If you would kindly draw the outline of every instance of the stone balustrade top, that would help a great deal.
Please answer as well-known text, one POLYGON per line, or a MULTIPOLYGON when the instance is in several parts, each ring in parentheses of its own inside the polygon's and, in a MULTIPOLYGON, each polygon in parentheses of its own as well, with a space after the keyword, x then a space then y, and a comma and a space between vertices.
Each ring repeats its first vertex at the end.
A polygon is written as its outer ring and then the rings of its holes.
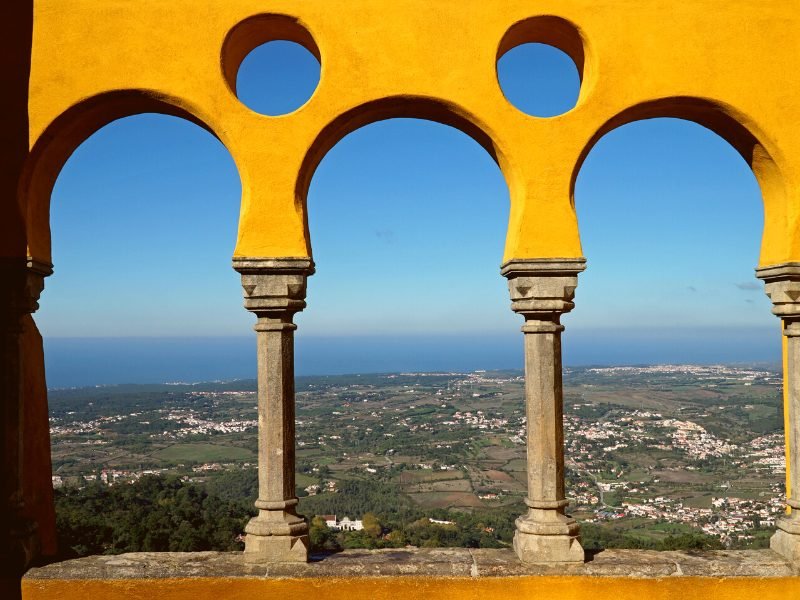
POLYGON ((471 578, 568 575, 577 576, 628 578, 700 577, 723 578, 782 578, 796 576, 800 573, 779 555, 769 550, 713 551, 694 552, 674 551, 664 552, 640 550, 605 550, 588 554, 589 561, 576 565, 523 565, 510 549, 485 549, 443 548, 431 549, 403 548, 382 550, 350 550, 325 556, 316 554, 308 564, 251 565, 244 562, 242 553, 232 552, 157 553, 149 552, 93 556, 60 562, 29 570, 25 577, 28 582, 48 580, 158 579, 165 578, 325 578, 394 577, 471 578))

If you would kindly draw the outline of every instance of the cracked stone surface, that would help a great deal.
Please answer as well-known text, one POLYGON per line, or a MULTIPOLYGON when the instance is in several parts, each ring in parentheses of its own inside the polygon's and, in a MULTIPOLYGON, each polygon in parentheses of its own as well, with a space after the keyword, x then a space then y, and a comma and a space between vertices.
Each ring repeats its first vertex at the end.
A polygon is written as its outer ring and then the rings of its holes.
POLYGON ((93 556, 56 563, 32 569, 24 576, 29 580, 64 579, 144 579, 218 577, 283 578, 319 578, 407 576, 446 577, 488 577, 554 575, 605 577, 655 578, 688 576, 721 578, 730 577, 779 577, 796 576, 800 573, 779 555, 769 550, 681 552, 662 552, 638 550, 607 550, 588 554, 587 563, 575 565, 522 565, 511 549, 478 549, 446 548, 428 549, 404 548, 385 550, 351 550, 329 555, 314 555, 308 564, 293 563, 266 565, 253 565, 244 562, 242 553, 231 552, 161 553, 149 552, 93 556))

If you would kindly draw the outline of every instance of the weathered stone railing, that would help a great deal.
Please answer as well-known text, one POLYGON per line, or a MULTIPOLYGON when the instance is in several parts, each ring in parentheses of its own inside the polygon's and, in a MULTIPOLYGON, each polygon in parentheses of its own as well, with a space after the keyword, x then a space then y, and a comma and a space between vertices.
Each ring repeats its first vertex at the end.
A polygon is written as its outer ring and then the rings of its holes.
POLYGON ((360 598, 455 598, 459 600, 503 598, 651 600, 674 599, 783 600, 800 597, 800 578, 789 562, 771 550, 694 552, 663 552, 628 550, 608 550, 588 555, 588 562, 577 564, 522 564, 510 549, 406 549, 368 551, 352 550, 324 557, 313 557, 310 563, 285 563, 259 565, 244 560, 242 553, 136 553, 113 556, 95 556, 62 562, 30 570, 23 580, 23 600, 102 598, 108 600, 142 598, 175 599, 280 598, 286 600, 297 598, 347 599, 360 598))

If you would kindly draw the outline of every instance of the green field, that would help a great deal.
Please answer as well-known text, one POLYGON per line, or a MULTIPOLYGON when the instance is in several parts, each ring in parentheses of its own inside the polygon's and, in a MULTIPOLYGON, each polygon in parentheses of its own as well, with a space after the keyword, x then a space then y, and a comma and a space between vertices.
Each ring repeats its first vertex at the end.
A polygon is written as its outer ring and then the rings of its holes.
POLYGON ((295 473, 295 482, 297 486, 305 488, 313 484, 318 483, 318 478, 313 477, 302 473, 295 473))
POLYGON ((230 446, 225 446, 208 443, 181 443, 164 448, 155 452, 152 456, 163 461, 175 463, 196 462, 201 463, 230 461, 255 460, 256 456, 247 449, 230 446))

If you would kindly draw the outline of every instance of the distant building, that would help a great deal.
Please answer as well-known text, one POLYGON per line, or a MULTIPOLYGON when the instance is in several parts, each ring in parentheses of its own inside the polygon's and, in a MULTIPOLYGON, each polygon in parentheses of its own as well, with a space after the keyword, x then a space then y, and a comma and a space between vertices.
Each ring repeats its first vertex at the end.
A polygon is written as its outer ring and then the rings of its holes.
POLYGON ((340 520, 337 519, 336 515, 318 515, 324 519, 327 526, 331 529, 337 531, 359 531, 363 529, 363 522, 360 520, 352 520, 346 516, 340 520))
POLYGON ((336 516, 334 515, 319 515, 325 522, 328 527, 332 529, 336 527, 336 516))
POLYGON ((361 520, 350 520, 346 515, 342 520, 337 523, 338 529, 342 531, 359 531, 363 529, 363 524, 361 520))

